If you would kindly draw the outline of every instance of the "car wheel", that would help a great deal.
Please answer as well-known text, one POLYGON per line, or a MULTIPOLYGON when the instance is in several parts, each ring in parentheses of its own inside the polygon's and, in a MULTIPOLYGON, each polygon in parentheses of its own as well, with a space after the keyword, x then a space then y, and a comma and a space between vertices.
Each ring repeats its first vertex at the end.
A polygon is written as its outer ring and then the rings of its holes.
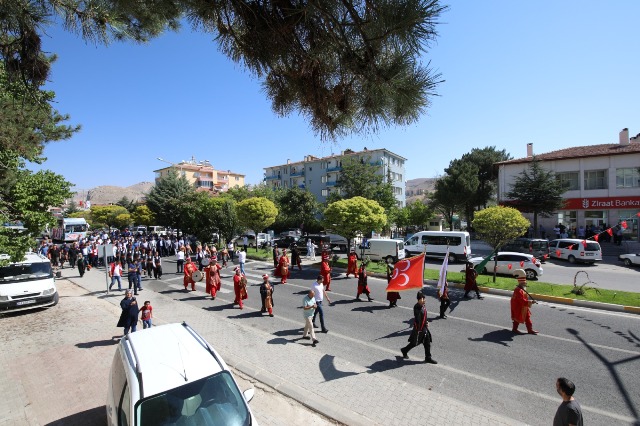
POLYGON ((530 269, 527 269, 526 271, 525 269, 526 277, 529 280, 533 280, 537 279, 537 275, 535 271, 530 269))
POLYGON ((568 259, 569 263, 574 264, 576 262, 576 258, 572 255, 569 255, 568 259))
POLYGON ((52 306, 56 306, 58 304, 59 300, 59 294, 57 291, 54 296, 53 302, 54 302, 52 306))
POLYGON ((624 265, 627 266, 631 266, 632 264, 631 260, 629 259, 624 259, 624 265))
POLYGON ((456 256, 454 254, 450 253, 448 256, 448 259, 449 263, 455 263, 456 261, 456 256))

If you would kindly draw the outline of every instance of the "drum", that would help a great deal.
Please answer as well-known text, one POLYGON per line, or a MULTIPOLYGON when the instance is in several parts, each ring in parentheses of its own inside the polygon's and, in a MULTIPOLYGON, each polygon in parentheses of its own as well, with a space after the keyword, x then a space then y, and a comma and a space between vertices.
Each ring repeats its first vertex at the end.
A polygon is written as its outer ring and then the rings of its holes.
POLYGON ((209 266, 210 262, 210 258, 208 257, 206 257, 202 259, 201 263, 203 267, 205 267, 209 266))
POLYGON ((192 273, 191 277, 194 282, 200 282, 204 278, 204 274, 201 271, 197 270, 192 273))

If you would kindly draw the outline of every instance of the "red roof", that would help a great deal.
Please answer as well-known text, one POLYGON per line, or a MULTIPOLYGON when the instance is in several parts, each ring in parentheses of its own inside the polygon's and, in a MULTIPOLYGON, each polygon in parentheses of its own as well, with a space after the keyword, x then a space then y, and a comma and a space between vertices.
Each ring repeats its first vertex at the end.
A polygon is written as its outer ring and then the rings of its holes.
MULTIPOLYGON (((616 144, 605 144, 573 147, 540 154, 535 154, 535 159, 542 161, 559 160, 566 159, 592 157, 598 157, 616 155, 622 155, 634 153, 640 153, 640 143, 636 142, 632 142, 626 145, 616 144)), ((527 163, 532 161, 534 157, 526 157, 522 158, 509 160, 496 163, 497 165, 506 164, 527 163)))

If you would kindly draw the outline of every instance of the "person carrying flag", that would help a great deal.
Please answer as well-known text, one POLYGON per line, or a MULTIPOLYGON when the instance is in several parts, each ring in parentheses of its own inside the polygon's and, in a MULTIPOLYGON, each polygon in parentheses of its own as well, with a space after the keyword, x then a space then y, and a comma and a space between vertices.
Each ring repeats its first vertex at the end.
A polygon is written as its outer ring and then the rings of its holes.
POLYGON ((409 344, 403 348, 401 348, 402 357, 407 360, 408 356, 408 352, 415 347, 421 344, 424 346, 425 356, 425 363, 437 364, 437 361, 432 358, 430 346, 431 348, 432 337, 428 326, 427 315, 427 311, 425 303, 425 296, 420 290, 417 294, 417 302, 414 308, 414 322, 411 334, 408 340, 409 344))
POLYGON ((484 299, 480 294, 476 281, 478 274, 474 267, 473 263, 468 261, 466 264, 465 273, 465 281, 464 292, 465 290, 464 298, 470 298, 469 293, 474 290, 476 294, 478 299, 484 299))
POLYGON ((439 286, 438 291, 438 297, 440 301, 440 319, 447 319, 446 312, 447 309, 450 305, 450 301, 448 293, 448 283, 446 279, 444 279, 441 286, 439 286))
POLYGON ((323 250, 322 256, 322 260, 320 268, 320 274, 322 277, 322 282, 325 287, 325 291, 331 291, 330 287, 331 281, 331 267, 329 264, 329 252, 323 250))

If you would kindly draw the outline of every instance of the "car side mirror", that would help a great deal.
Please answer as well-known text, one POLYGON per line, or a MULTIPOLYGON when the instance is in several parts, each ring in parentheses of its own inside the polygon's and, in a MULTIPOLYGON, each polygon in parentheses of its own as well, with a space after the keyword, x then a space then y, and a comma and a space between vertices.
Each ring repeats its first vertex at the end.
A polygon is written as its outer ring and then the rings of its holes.
POLYGON ((253 398, 255 394, 255 389, 253 388, 249 388, 243 392, 243 396, 246 402, 249 403, 253 398))

